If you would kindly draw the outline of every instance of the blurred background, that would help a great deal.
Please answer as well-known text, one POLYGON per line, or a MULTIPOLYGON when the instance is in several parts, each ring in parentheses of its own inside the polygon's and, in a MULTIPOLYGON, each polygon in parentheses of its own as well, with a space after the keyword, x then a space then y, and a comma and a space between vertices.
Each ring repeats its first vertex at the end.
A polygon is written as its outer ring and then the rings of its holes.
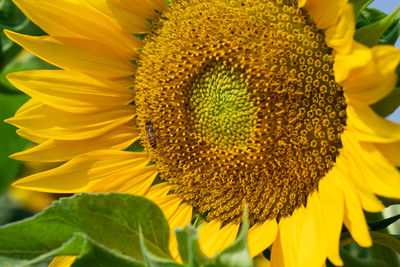
MULTIPOLYGON (((55 69, 55 67, 24 51, 17 45, 8 40, 3 33, 3 29, 7 29, 21 33, 33 35, 41 35, 46 34, 26 18, 14 5, 10 0, 0 0, 0 26, 1 30, 0 37, 0 225, 31 216, 61 196, 55 195, 25 191, 10 187, 10 183, 23 176, 55 167, 53 163, 18 162, 7 157, 12 154, 25 149, 34 145, 20 137, 16 133, 16 128, 3 122, 3 120, 11 117, 22 104, 29 98, 11 85, 5 78, 8 73, 26 70, 41 69, 55 69)), ((386 255, 387 248, 379 248, 363 249, 355 245, 345 247, 345 256, 343 256, 347 266, 372 266, 393 267, 376 262, 370 261, 368 265, 361 265, 356 259, 369 259, 373 253, 381 253, 380 257, 393 257, 393 253, 386 255)), ((394 11, 400 4, 400 0, 376 0, 369 6, 379 9, 388 14, 394 11)), ((384 211, 384 216, 389 217, 400 213, 400 205, 395 205, 384 211)), ((400 235, 400 222, 390 225, 391 234, 400 235)), ((387 118, 400 123, 400 108, 387 118)), ((367 215, 373 220, 381 218, 373 215, 367 215)), ((400 48, 400 39, 395 45, 400 48)), ((400 32, 400 21, 398 28, 400 32)))
POLYGON ((8 40, 3 33, 3 29, 8 29, 22 33, 37 35, 45 34, 44 32, 27 19, 15 6, 10 0, 0 0, 0 66, 0 225, 29 216, 51 202, 52 196, 45 194, 39 195, 40 197, 29 196, 29 192, 20 192, 16 190, 9 190, 10 183, 20 177, 28 173, 36 172, 41 168, 50 168, 48 166, 32 163, 23 163, 7 158, 11 154, 23 150, 29 146, 28 142, 16 134, 16 128, 3 122, 7 118, 13 115, 20 105, 28 100, 28 97, 13 87, 5 78, 8 73, 25 70, 54 68, 53 66, 24 51, 17 45, 8 40))

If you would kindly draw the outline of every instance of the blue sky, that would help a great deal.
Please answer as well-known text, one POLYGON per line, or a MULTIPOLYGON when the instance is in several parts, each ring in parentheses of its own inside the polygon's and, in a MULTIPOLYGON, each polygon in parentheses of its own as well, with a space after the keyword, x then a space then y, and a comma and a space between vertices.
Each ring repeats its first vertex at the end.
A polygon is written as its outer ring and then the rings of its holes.
MULTIPOLYGON (((381 10, 386 13, 390 13, 394 11, 400 4, 400 0, 375 0, 370 6, 381 10)), ((387 118, 389 119, 397 122, 400 123, 400 108, 387 118)), ((400 39, 396 44, 397 47, 400 47, 400 39)))
MULTIPOLYGON (((400 0, 376 0, 370 4, 370 7, 373 7, 379 9, 388 14, 392 13, 400 4, 400 0)), ((397 47, 400 47, 400 40, 396 43, 397 47)))
POLYGON ((390 13, 394 11, 400 4, 400 0, 376 0, 370 4, 370 7, 378 8, 386 13, 390 13))

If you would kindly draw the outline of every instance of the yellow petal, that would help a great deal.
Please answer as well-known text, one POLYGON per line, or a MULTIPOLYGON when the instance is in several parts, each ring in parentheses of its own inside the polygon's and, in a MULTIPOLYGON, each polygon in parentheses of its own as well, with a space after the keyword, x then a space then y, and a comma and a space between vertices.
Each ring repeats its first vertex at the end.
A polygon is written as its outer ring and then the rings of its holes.
POLYGON ((239 224, 230 223, 220 228, 221 223, 214 220, 209 223, 202 226, 199 231, 199 241, 201 249, 207 257, 212 257, 216 253, 221 251, 233 243, 237 235, 239 228, 239 224))
POLYGON ((353 5, 349 4, 346 4, 343 13, 338 22, 335 26, 330 28, 326 30, 325 35, 325 40, 327 45, 332 48, 336 51, 342 54, 348 54, 352 47, 353 42, 353 38, 355 31, 355 21, 353 13, 353 5))
MULTIPOLYGON (((150 23, 146 20, 146 16, 142 13, 138 14, 133 13, 125 7, 114 4, 107 0, 86 0, 84 3, 90 6, 108 17, 120 25, 128 31, 132 33, 142 33, 151 31, 151 27, 150 23)), ((151 11, 147 11, 148 14, 151 11)), ((146 13, 146 10, 143 11, 146 13)))
POLYGON ((293 236, 292 239, 297 241, 298 251, 299 260, 298 261, 298 266, 321 266, 325 261, 327 257, 328 246, 327 241, 327 234, 326 223, 323 217, 321 205, 318 193, 315 192, 308 197, 307 204, 302 222, 299 225, 299 221, 297 221, 298 225, 292 226, 297 228, 297 235, 293 236))
MULTIPOLYGON (((155 3, 152 2, 154 1, 144 0, 108 0, 112 3, 128 10, 134 15, 138 17, 142 17, 152 19, 156 18, 158 15, 155 11, 156 7, 155 3)), ((164 3, 164 8, 159 11, 166 9, 166 5, 164 3)))
POLYGON ((76 256, 56 256, 51 262, 48 267, 69 267, 72 265, 76 258, 76 256))
POLYGON ((211 220, 213 221, 208 222, 202 224, 198 232, 199 234, 199 242, 203 252, 209 257, 213 256, 215 252, 213 253, 208 251, 209 247, 216 241, 218 237, 217 234, 216 234, 221 227, 222 223, 221 222, 216 220, 211 220))
POLYGON ((157 10, 159 11, 163 11, 168 8, 165 1, 163 0, 146 0, 152 8, 157 10))
POLYGON ((130 175, 122 176, 118 179, 111 180, 109 179, 103 179, 94 184, 88 188, 88 191, 93 192, 110 192, 110 191, 123 193, 127 193, 135 195, 140 195, 144 196, 154 181, 157 174, 157 171, 154 165, 150 166, 140 166, 136 168, 131 168, 130 175))
POLYGON ((305 3, 306 5, 307 0, 298 0, 298 7, 300 8, 304 7, 305 3))
POLYGON ((136 127, 130 126, 122 126, 108 132, 103 135, 89 139, 68 141, 69 140, 52 140, 54 139, 47 140, 32 148, 14 154, 10 156, 11 158, 23 161, 59 162, 65 162, 81 154, 97 150, 123 150, 125 149, 139 138, 139 133, 136 127))
MULTIPOLYGON (((378 212, 384 209, 383 204, 379 201, 375 195, 373 190, 370 186, 365 176, 359 168, 358 166, 357 155, 351 151, 347 151, 347 149, 343 149, 340 153, 335 166, 340 165, 338 167, 343 175, 348 178, 352 180, 355 185, 357 189, 361 204, 363 209, 369 212, 378 212)), ((348 133, 344 133, 345 135, 348 133)))
POLYGON ((369 234, 367 223, 365 219, 359 199, 357 195, 357 190, 352 183, 345 178, 339 176, 338 179, 341 183, 344 191, 345 200, 345 204, 344 223, 355 241, 361 246, 368 247, 372 245, 372 240, 369 234))
POLYGON ((40 144, 48 140, 47 138, 44 138, 36 136, 32 134, 28 131, 24 131, 20 129, 19 129, 16 131, 18 135, 36 144, 40 144))
POLYGON ((390 162, 395 166, 400 166, 400 142, 394 142, 392 143, 375 143, 375 145, 386 158, 389 162, 390 162))
POLYGON ((291 267, 293 266, 290 261, 284 261, 287 259, 284 257, 284 253, 281 240, 282 240, 280 232, 280 229, 279 229, 277 237, 275 241, 272 246, 271 255, 270 267, 291 267))
POLYGON ((390 143, 400 141, 400 125, 385 119, 376 114, 369 106, 359 103, 352 103, 351 105, 347 105, 346 114, 347 112, 347 126, 350 131, 355 133, 358 140, 367 142, 386 143, 390 143))
POLYGON ((169 223, 170 231, 170 238, 169 247, 171 254, 172 258, 180 261, 180 257, 179 253, 177 240, 175 236, 175 229, 179 227, 180 228, 182 228, 188 224, 190 224, 192 217, 192 212, 193 208, 192 206, 185 203, 182 203, 178 208, 175 213, 170 219, 168 222, 169 223))
POLYGON ((175 235, 175 227, 182 227, 190 223, 192 216, 192 207, 186 203, 182 203, 183 199, 175 194, 167 195, 168 191, 170 190, 170 186, 166 183, 162 183, 151 187, 151 189, 147 192, 145 196, 151 200, 159 206, 168 221, 170 229, 169 250, 170 248, 171 256, 177 261, 182 262, 179 255, 178 244, 175 235))
POLYGON ((45 105, 41 105, 30 110, 17 114, 12 118, 8 119, 6 122, 40 137, 52 139, 69 140, 78 140, 87 139, 99 136, 129 121, 135 116, 134 107, 129 106, 115 110, 100 112, 84 116, 77 114, 69 113, 58 110, 45 105))
POLYGON ((120 108, 127 105, 133 101, 133 95, 131 91, 125 88, 118 88, 121 90, 114 90, 119 87, 115 83, 114 88, 110 89, 109 86, 87 76, 68 71, 60 70, 37 70, 35 71, 26 71, 9 74, 7 78, 13 85, 25 93, 45 104, 58 109, 73 113, 89 113, 98 112, 104 110, 120 108))
POLYGON ((334 26, 337 22, 339 18, 343 13, 348 0, 307 0, 304 6, 308 13, 319 29, 325 29, 329 27, 334 26))
POLYGON ((101 77, 122 77, 134 75, 135 70, 134 66, 128 61, 132 58, 122 56, 116 52, 117 50, 94 41, 85 39, 60 37, 55 38, 48 36, 31 36, 19 34, 5 30, 7 37, 20 45, 30 52, 36 55, 42 59, 52 64, 64 69, 69 69, 80 72, 101 77))
POLYGON ((248 245, 251 256, 252 257, 256 256, 267 248, 272 244, 276 237, 278 230, 278 226, 275 220, 269 220, 262 223, 258 223, 254 225, 249 229, 248 234, 248 245))
POLYGON ((339 243, 343 221, 344 207, 344 202, 343 189, 335 181, 337 176, 340 175, 337 171, 336 166, 338 164, 338 160, 335 165, 323 179, 319 182, 318 189, 319 197, 321 202, 321 206, 322 216, 324 220, 326 227, 327 241, 328 249, 327 247, 328 257, 332 263, 338 266, 342 266, 343 262, 340 257, 339 250, 339 243))
POLYGON ((347 79, 342 83, 345 92, 349 99, 350 103, 354 101, 362 102, 362 103, 370 105, 378 101, 389 94, 395 86, 398 78, 396 73, 396 69, 400 62, 400 49, 387 45, 380 45, 372 48, 372 57, 368 64, 362 67, 351 70, 347 79))
POLYGON ((179 196, 172 194, 173 195, 168 195, 156 198, 150 198, 146 193, 146 197, 150 199, 160 207, 160 208, 163 212, 167 220, 169 220, 172 218, 179 206, 182 202, 183 201, 179 196))
POLYGON ((168 183, 164 182, 163 183, 157 184, 152 186, 146 194, 146 197, 150 199, 155 199, 166 196, 171 189, 171 187, 168 183))
POLYGON ((72 160, 61 166, 47 171, 32 175, 17 181, 12 185, 22 188, 39 191, 57 193, 65 193, 88 192, 94 187, 96 183, 107 180, 109 183, 113 183, 123 182, 134 177, 136 168, 142 168, 149 161, 147 153, 143 153, 120 151, 111 151, 104 150, 100 151, 96 151, 80 155, 72 160))
POLYGON ((280 219, 279 224, 279 232, 277 240, 274 243, 272 248, 271 263, 271 267, 280 266, 282 264, 281 266, 297 266, 295 265, 298 261, 298 244, 296 244, 295 235, 297 235, 297 226, 299 222, 301 224, 304 219, 305 208, 302 206, 295 210, 291 216, 285 217, 280 219))
POLYGON ((253 261, 255 267, 270 267, 270 261, 267 260, 263 255, 264 254, 260 254, 254 258, 253 261))
POLYGON ((353 41, 351 50, 349 54, 341 54, 339 53, 335 54, 334 63, 333 70, 334 68, 335 78, 336 82, 340 83, 349 77, 351 70, 365 66, 372 60, 372 53, 371 49, 363 45, 353 41))
POLYGON ((361 191, 361 189, 358 193, 362 207, 365 211, 370 212, 380 212, 384 210, 386 208, 385 207, 376 196, 374 193, 366 191, 361 191))
POLYGON ((120 26, 103 15, 90 8, 78 1, 74 1, 60 0, 56 1, 48 0, 14 0, 14 2, 25 15, 50 35, 57 36, 62 36, 75 37, 95 40, 121 51, 123 51, 128 55, 136 55, 135 50, 142 46, 141 42, 127 31, 123 30, 120 26))
POLYGON ((34 109, 42 105, 42 103, 36 99, 30 99, 22 105, 17 111, 15 114, 16 115, 26 112, 26 111, 34 109))
MULTIPOLYGON (((297 208, 292 215, 281 219, 279 223, 280 240, 281 252, 277 252, 279 256, 277 260, 285 266, 321 266, 327 257, 328 256, 327 231, 322 211, 320 200, 317 192, 315 192, 308 197, 307 205, 306 209, 302 206, 297 208)), ((272 262, 276 261, 272 258, 271 266, 277 266, 272 262)))
MULTIPOLYGON (((369 186, 370 189, 376 194, 391 198, 400 198, 400 174, 398 170, 386 160, 386 159, 372 143, 360 142, 357 139, 357 135, 353 133, 349 132, 342 135, 342 142, 350 158, 357 159, 353 167, 358 168, 359 173, 363 176, 364 180, 369 186)), ((356 176, 358 174, 353 171, 356 176)))
POLYGON ((188 224, 190 224, 192 217, 192 213, 193 207, 190 205, 186 203, 182 203, 176 210, 169 220, 169 224, 172 232, 173 231, 174 232, 177 227, 183 228, 184 227, 188 224))

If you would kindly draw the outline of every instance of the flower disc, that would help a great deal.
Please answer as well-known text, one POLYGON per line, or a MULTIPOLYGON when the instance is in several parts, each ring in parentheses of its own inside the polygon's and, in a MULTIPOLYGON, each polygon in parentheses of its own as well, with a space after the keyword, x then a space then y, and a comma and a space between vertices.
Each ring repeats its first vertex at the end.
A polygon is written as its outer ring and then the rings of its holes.
POLYGON ((341 137, 346 121, 346 106, 342 88, 334 81, 332 51, 325 43, 323 34, 310 19, 305 11, 297 7, 297 1, 262 0, 230 1, 189 0, 174 2, 158 22, 153 33, 146 38, 138 65, 135 83, 135 102, 138 108, 138 122, 144 142, 160 172, 160 178, 172 185, 173 191, 196 208, 199 212, 207 213, 207 219, 218 219, 226 222, 239 221, 245 204, 249 204, 249 212, 252 223, 290 215, 298 207, 306 204, 307 196, 318 188, 318 183, 332 167, 341 147, 341 137))

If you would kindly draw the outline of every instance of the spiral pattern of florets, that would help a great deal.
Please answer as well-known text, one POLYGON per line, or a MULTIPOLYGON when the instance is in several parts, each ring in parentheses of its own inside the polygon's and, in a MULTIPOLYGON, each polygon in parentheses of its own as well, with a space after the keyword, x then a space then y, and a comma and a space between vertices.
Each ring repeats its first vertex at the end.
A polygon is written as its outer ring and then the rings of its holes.
POLYGON ((297 0, 188 0, 173 2, 157 24, 154 32, 147 38, 140 58, 134 87, 135 97, 138 113, 138 126, 142 131, 143 142, 159 170, 161 179, 169 183, 173 191, 210 219, 218 219, 226 222, 239 221, 245 204, 249 204, 249 214, 252 223, 290 215, 298 207, 306 204, 307 196, 317 189, 319 182, 333 166, 342 144, 341 137, 346 121, 346 104, 342 88, 334 79, 332 50, 325 45, 323 32, 316 27, 305 11, 297 7, 297 0), (157 146, 152 148, 146 138, 146 124, 151 121, 157 146))
POLYGON ((247 87, 248 80, 238 71, 234 72, 229 68, 223 65, 218 66, 213 66, 205 70, 193 83, 190 95, 188 108, 193 119, 194 128, 205 138, 211 143, 222 149, 231 148, 235 146, 244 146, 251 141, 251 134, 255 126, 257 107, 251 99, 251 95, 247 87))

